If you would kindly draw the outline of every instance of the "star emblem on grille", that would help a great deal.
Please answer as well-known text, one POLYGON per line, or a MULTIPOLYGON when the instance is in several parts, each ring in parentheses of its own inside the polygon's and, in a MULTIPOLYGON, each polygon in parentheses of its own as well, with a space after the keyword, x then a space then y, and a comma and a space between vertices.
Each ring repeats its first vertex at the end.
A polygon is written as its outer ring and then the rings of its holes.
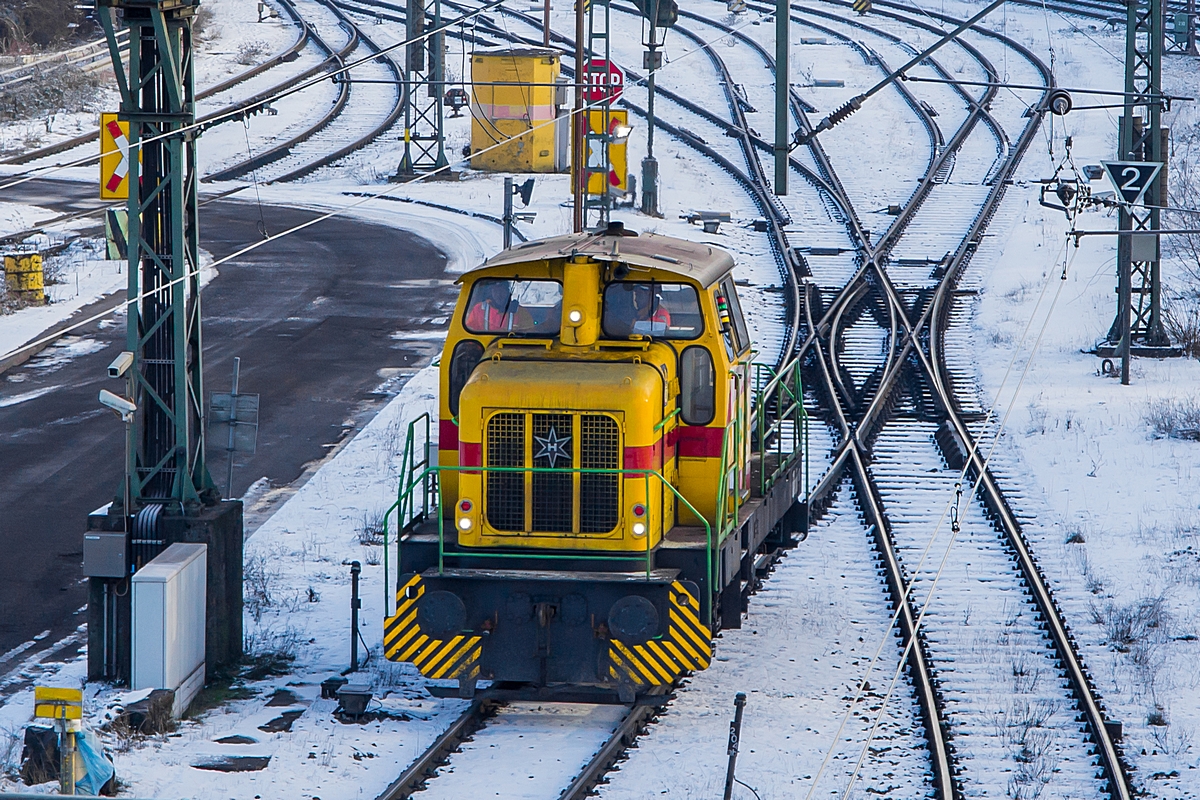
POLYGON ((534 454, 535 459, 545 458, 549 460, 551 469, 556 466, 556 461, 561 458, 569 463, 571 459, 570 444, 571 436, 560 437, 554 428, 550 428, 545 436, 534 436, 534 441, 542 448, 534 454))

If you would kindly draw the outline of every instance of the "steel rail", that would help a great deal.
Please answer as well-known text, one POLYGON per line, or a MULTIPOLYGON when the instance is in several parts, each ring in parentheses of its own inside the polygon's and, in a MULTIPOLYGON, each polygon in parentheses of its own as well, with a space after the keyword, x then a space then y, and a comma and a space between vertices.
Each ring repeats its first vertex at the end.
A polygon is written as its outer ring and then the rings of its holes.
MULTIPOLYGON (((201 178, 201 182, 214 182, 234 179, 290 155, 292 148, 302 143, 326 128, 340 115, 349 101, 351 83, 341 80, 337 83, 338 91, 334 104, 315 122, 284 142, 247 159, 208 174, 201 178)), ((327 58, 314 68, 279 85, 236 104, 248 109, 280 90, 284 90, 318 73, 327 66, 338 68, 344 67, 346 58, 360 43, 360 33, 357 27, 339 16, 340 23, 348 33, 348 40, 342 48, 336 51, 320 36, 314 31, 311 36, 315 45, 327 54, 327 58)), ((214 116, 238 110, 232 106, 214 116)), ((322 0, 315 0, 330 8, 337 16, 337 11, 322 0)), ((290 4, 291 0, 282 0, 290 4)))
MULTIPOLYGON (((325 166, 332 165, 345 156, 366 146, 385 133, 393 126, 403 112, 407 96, 407 88, 402 81, 402 72, 390 53, 383 56, 382 62, 395 79, 397 88, 396 101, 391 110, 382 122, 354 141, 330 153, 285 174, 271 179, 270 183, 284 182, 299 179, 325 166)), ((343 11, 335 0, 321 0, 342 20, 353 27, 360 41, 369 49, 382 54, 382 48, 368 37, 343 11)), ((343 81, 340 85, 347 86, 350 81, 343 81)))
MULTIPOLYGON (((1022 534, 1020 526, 978 450, 978 446, 961 417, 960 404, 945 375, 948 369, 941 343, 949 313, 948 298, 970 258, 978 247, 982 233, 1004 194, 1004 189, 1022 155, 1032 142, 1042 112, 1037 112, 992 182, 993 187, 959 247, 914 333, 928 325, 929 353, 917 345, 917 335, 911 335, 905 349, 915 353, 935 398, 951 425, 983 492, 983 500, 994 516, 1016 554, 1023 577, 1046 624, 1059 659, 1067 672, 1073 693, 1083 712, 1102 761, 1109 791, 1115 799, 1128 800, 1132 792, 1120 753, 1108 732, 1103 708, 1098 700, 1061 613, 1022 534)), ((1017 50, 1041 72, 1048 89, 1053 87, 1053 78, 1046 67, 1026 48, 988 30, 987 34, 1017 50)), ((899 299, 889 293, 889 304, 896 308, 899 299)), ((880 5, 898 7, 894 4, 881 0, 880 5)), ((889 14, 909 23, 899 15, 889 14)), ((858 448, 850 450, 857 457, 858 448)))
POLYGON ((488 699, 482 694, 475 698, 458 718, 394 781, 378 796, 376 800, 405 800, 423 789, 427 781, 435 776, 438 768, 447 762, 451 753, 483 726, 501 704, 488 699))
MULTIPOLYGON (((195 100, 206 99, 228 90, 276 66, 294 59, 308 42, 311 32, 307 24, 298 16, 288 0, 278 0, 279 4, 287 11, 299 28, 296 39, 290 46, 266 61, 211 87, 207 87, 196 94, 195 100)), ((51 145, 26 152, 1 161, 0 164, 21 165, 70 150, 98 139, 100 134, 97 130, 51 145)))
MULTIPOLYGON (((944 800, 952 800, 961 794, 954 779, 951 749, 946 736, 947 725, 944 721, 926 646, 917 629, 915 609, 908 597, 905 582, 880 504, 879 496, 866 469, 863 455, 856 446, 850 454, 854 463, 853 478, 859 489, 859 498, 866 498, 863 511, 874 520, 876 545, 888 567, 888 589, 899 612, 901 633, 909 654, 910 672, 925 728, 933 775, 933 784, 944 800)), ((837 375, 836 359, 825 356, 818 341, 815 347, 824 385, 829 393, 829 403, 836 415, 845 440, 851 441, 851 429, 836 395, 845 389, 837 375)), ((851 283, 841 294, 850 299, 843 308, 862 302, 868 291, 867 285, 851 283)), ((804 304, 809 326, 813 328, 811 295, 812 285, 806 282, 804 304)), ((927 111, 910 95, 915 110, 931 122, 927 111)), ((843 194, 840 198, 850 217, 854 218, 852 205, 843 194)), ((937 169, 938 158, 933 158, 928 166, 927 178, 937 169)), ((774 62, 761 48, 759 52, 773 71, 774 62)), ((897 316, 893 311, 891 317, 893 328, 891 335, 894 342, 897 316)), ((723 71, 727 87, 733 82, 727 71, 723 71)), ((825 164, 831 178, 836 175, 826 159, 825 164)), ((928 130, 933 142, 936 128, 929 126, 928 130)), ((718 29, 728 27, 703 20, 718 29)), ((793 282, 799 285, 799 275, 793 275, 793 282)), ((692 34, 693 41, 705 44, 692 34)), ((840 308, 835 319, 840 319, 840 308)))
MULTIPOLYGON (((18 87, 38 77, 74 66, 83 72, 93 72, 103 68, 103 63, 110 58, 106 39, 101 39, 79 45, 63 51, 45 56, 0 72, 0 96, 6 95, 18 87)), ((124 30, 118 33, 118 48, 128 50, 128 31, 124 30)))
MULTIPOLYGON (((604 777, 622 756, 644 732, 647 726, 660 709, 657 705, 646 704, 633 706, 619 724, 612 735, 589 761, 576 777, 560 794, 558 800, 583 800, 592 795, 604 777)), ((675 687, 654 687, 648 694, 661 697, 675 687)))

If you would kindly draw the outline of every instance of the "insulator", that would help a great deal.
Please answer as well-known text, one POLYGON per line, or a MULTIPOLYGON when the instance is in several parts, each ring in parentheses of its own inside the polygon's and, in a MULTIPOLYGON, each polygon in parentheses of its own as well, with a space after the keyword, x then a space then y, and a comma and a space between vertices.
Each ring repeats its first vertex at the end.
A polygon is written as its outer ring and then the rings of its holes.
POLYGON ((862 102, 862 98, 856 96, 850 100, 831 114, 828 119, 828 127, 838 124, 854 112, 861 108, 862 102))

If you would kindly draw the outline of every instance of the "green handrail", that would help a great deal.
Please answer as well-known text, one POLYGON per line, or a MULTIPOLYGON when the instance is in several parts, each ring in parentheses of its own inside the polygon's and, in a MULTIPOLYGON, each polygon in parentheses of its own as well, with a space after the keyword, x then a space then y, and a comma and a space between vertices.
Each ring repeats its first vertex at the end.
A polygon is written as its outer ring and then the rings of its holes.
MULTIPOLYGON (((706 534, 706 569, 710 592, 715 583, 713 551, 714 545, 712 526, 690 501, 657 470, 600 468, 497 467, 456 466, 430 465, 398 490, 399 500, 388 510, 404 507, 403 498, 412 494, 418 486, 426 485, 429 480, 444 472, 468 472, 479 473, 498 472, 542 474, 609 474, 641 477, 645 480, 648 499, 651 478, 656 478, 695 516, 703 523, 706 534)), ((475 548, 469 553, 445 553, 444 514, 437 512, 439 549, 438 558, 439 575, 445 571, 444 561, 446 557, 519 558, 539 560, 559 560, 569 558, 622 561, 644 560, 647 580, 651 575, 652 551, 650 545, 649 529, 646 534, 646 550, 644 555, 600 553, 592 554, 588 550, 582 555, 549 554, 532 551, 528 553, 492 552, 475 548)), ((403 516, 398 515, 397 531, 401 532, 417 517, 412 517, 406 522, 403 516)), ((385 556, 385 590, 391 585, 388 563, 385 556)), ((398 551, 397 560, 397 575, 403 574, 398 551)), ((711 600, 707 605, 708 622, 711 626, 711 600)), ((385 548, 387 540, 387 523, 385 518, 385 548)), ((397 535, 397 546, 401 538, 397 535)))

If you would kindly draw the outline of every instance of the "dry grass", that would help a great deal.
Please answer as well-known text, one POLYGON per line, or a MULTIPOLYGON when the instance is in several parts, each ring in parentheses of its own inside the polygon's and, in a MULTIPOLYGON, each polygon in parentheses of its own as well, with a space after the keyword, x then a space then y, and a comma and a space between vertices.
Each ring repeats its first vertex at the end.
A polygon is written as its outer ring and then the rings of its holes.
POLYGON ((1143 415, 1144 420, 1159 438, 1200 438, 1200 399, 1185 396, 1158 398, 1149 402, 1143 415))
POLYGON ((240 64, 248 66, 258 63, 270 52, 269 47, 265 42, 258 40, 243 42, 238 48, 236 57, 236 61, 240 64))
POLYGON ((108 84, 104 72, 88 73, 74 66, 60 65, 37 75, 19 91, 0 95, 0 123, 34 118, 56 113, 92 111, 100 110, 97 103, 103 100, 103 95, 97 91, 108 84))

